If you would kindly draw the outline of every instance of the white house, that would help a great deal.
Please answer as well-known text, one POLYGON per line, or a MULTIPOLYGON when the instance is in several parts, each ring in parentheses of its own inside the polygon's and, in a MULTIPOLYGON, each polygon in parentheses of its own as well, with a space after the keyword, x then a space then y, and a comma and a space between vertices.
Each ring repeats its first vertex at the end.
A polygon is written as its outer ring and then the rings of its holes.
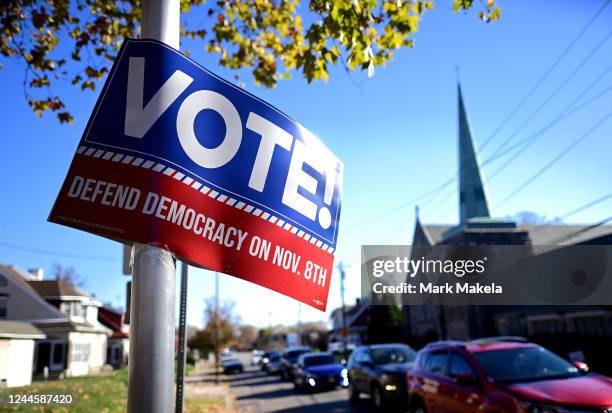
POLYGON ((46 338, 45 334, 31 324, 27 323, 11 321, 0 321, 0 387, 14 387, 23 386, 31 384, 33 363, 35 344, 34 340, 46 338))
POLYGON ((63 376, 75 376, 99 372, 106 362, 107 341, 112 332, 98 322, 98 309, 101 303, 67 280, 43 280, 40 273, 32 274, 11 266, 0 266, 0 319, 26 322, 34 325, 46 335, 45 339, 36 341, 33 368, 34 375, 42 375, 46 369, 50 375, 63 376))

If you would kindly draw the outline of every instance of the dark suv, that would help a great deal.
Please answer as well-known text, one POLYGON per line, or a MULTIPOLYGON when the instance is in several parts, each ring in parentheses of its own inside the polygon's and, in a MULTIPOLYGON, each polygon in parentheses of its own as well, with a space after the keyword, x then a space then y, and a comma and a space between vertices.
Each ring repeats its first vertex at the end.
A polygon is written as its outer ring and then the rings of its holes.
POLYGON ((292 347, 285 350, 282 355, 281 360, 281 365, 280 369, 281 379, 288 381, 294 381, 293 372, 296 367, 298 358, 303 354, 308 353, 312 351, 309 347, 292 347))
POLYGON ((349 384, 349 398, 356 401, 361 393, 370 394, 375 407, 380 410, 392 404, 401 405, 406 401, 406 372, 411 368, 416 356, 416 352, 408 346, 403 344, 378 344, 380 345, 359 346, 352 352, 347 364, 347 372, 349 384))
POLYGON ((612 413, 612 379, 600 375, 588 373, 585 363, 574 365, 542 347, 521 338, 503 337, 477 340, 470 342, 442 342, 432 343, 419 352, 414 368, 408 372, 409 404, 412 413, 600 413, 612 413))

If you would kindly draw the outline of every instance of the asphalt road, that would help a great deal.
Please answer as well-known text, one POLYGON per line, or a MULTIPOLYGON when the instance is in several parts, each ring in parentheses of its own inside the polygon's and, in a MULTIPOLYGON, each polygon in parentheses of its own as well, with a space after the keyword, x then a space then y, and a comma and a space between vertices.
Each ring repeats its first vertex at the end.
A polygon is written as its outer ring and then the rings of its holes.
POLYGON ((305 394, 295 390, 292 383, 281 381, 279 376, 272 376, 260 371, 259 367, 251 367, 248 353, 239 355, 245 366, 245 372, 241 374, 234 374, 225 377, 225 381, 229 384, 232 392, 235 397, 240 412, 251 413, 268 413, 275 412, 298 413, 342 413, 346 412, 363 413, 373 413, 369 399, 363 399, 354 405, 349 403, 347 389, 338 389, 331 391, 318 392, 313 394, 305 394))

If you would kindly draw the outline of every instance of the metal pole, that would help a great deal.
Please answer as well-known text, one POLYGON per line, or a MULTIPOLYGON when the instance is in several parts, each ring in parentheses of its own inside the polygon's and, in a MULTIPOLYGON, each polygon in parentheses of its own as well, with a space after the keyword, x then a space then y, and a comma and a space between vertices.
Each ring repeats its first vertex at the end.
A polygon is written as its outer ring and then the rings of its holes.
POLYGON ((214 332, 215 358, 215 383, 219 384, 220 355, 219 346, 220 336, 219 332, 220 328, 219 317, 219 273, 215 271, 215 323, 214 321, 215 328, 214 332))
POLYGON ((298 318, 297 329, 298 339, 296 344, 298 345, 302 345, 302 338, 301 334, 302 328, 301 321, 301 317, 302 303, 300 302, 298 302, 298 318))
POLYGON ((131 340, 129 354, 128 399, 128 413, 151 412, 149 413, 167 413, 173 411, 173 377, 175 334, 174 316, 175 312, 175 267, 173 254, 168 250, 150 245, 134 244, 134 261, 131 294, 131 340))
POLYGON ((340 279, 341 283, 340 287, 341 297, 342 324, 342 332, 343 352, 345 356, 347 352, 347 336, 348 332, 347 327, 346 313, 345 302, 345 285, 344 287, 345 279, 345 270, 342 262, 340 262, 338 267, 340 272, 341 277, 340 279))
MULTIPOLYGON (((131 339, 129 356, 128 413, 167 413, 173 410, 173 378, 175 335, 175 267, 173 254, 165 249, 150 245, 134 244, 134 260, 131 299, 131 339)), ((180 36, 180 0, 142 0, 142 37, 156 39, 178 49, 180 36)))
POLYGON ((181 272, 180 301, 179 312, 179 330, 178 347, 177 366, 176 389, 176 413, 183 413, 183 392, 186 356, 186 321, 187 299, 188 273, 188 264, 182 261, 181 272))

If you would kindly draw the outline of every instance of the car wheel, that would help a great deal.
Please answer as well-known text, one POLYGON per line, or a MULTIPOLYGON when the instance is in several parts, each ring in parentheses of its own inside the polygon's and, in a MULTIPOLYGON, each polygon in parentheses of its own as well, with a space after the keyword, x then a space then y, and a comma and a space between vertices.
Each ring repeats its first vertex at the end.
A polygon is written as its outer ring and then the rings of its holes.
POLYGON ((378 411, 382 411, 385 406, 385 401, 384 396, 381 389, 379 385, 375 385, 372 387, 372 391, 371 395, 372 401, 375 407, 378 411))
POLYGON ((411 403, 410 410, 409 408, 410 413, 427 413, 426 409, 420 401, 416 401, 418 402, 411 403))
POLYGON ((355 390, 355 389, 352 383, 349 381, 348 387, 349 399, 350 402, 357 402, 359 399, 359 392, 355 390))

